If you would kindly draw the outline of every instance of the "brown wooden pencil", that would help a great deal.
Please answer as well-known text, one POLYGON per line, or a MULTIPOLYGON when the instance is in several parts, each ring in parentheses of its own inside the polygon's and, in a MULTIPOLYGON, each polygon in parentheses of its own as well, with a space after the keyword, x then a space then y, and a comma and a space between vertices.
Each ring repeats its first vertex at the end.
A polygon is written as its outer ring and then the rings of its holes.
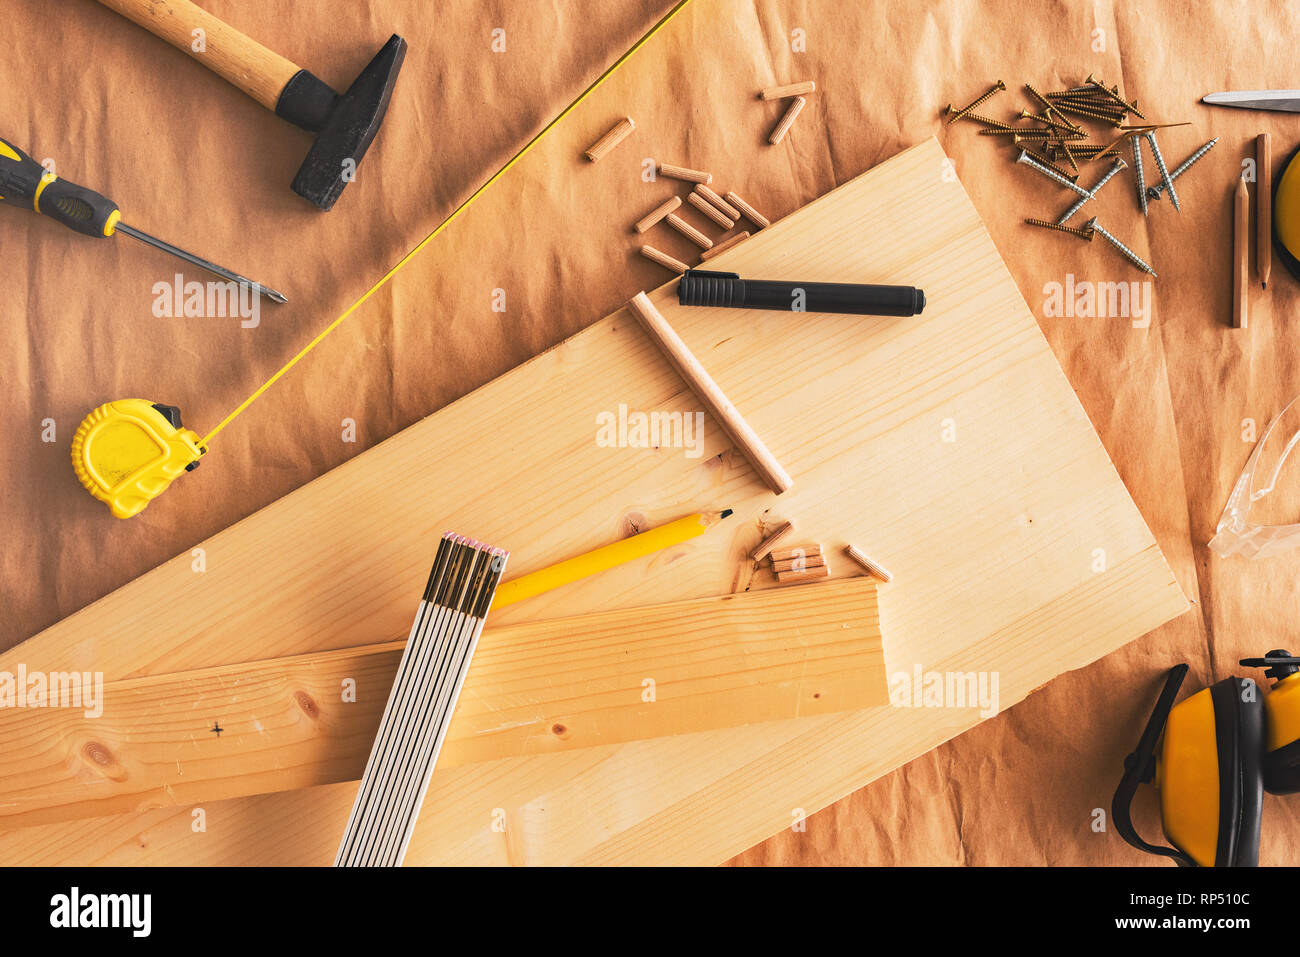
POLYGON ((1232 290, 1233 306, 1233 327, 1241 329, 1247 328, 1249 307, 1248 298, 1249 250, 1250 243, 1249 222, 1249 196, 1244 174, 1238 181, 1234 197, 1235 222, 1234 239, 1233 286, 1232 290))
POLYGON ((1262 288, 1266 289, 1271 271, 1271 207, 1272 201, 1271 178, 1271 146, 1270 133, 1259 133, 1256 140, 1256 250, 1257 272, 1262 288))

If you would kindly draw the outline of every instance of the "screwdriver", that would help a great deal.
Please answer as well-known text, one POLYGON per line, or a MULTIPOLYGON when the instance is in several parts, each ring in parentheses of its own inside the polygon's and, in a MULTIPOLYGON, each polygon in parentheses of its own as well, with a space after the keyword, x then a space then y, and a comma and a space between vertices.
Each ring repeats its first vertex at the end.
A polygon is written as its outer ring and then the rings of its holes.
POLYGON ((122 222, 119 207, 101 194, 57 177, 7 140, 0 138, 0 202, 23 208, 29 208, 83 234, 102 238, 111 237, 118 231, 178 257, 222 278, 250 288, 275 302, 284 303, 288 300, 283 294, 183 250, 122 222))

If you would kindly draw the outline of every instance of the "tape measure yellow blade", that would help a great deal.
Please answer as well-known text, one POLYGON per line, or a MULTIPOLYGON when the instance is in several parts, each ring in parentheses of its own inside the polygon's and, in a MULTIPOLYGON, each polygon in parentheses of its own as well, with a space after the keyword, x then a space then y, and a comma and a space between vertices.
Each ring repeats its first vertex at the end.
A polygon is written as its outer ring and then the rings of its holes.
POLYGON ((626 62, 686 8, 693 0, 680 0, 677 4, 502 166, 477 188, 436 227, 351 305, 204 436, 203 443, 207 444, 350 316, 354 312, 385 285, 438 236, 473 206, 475 202, 527 155, 626 62))
POLYGON ((87 415, 78 428, 71 443, 71 454, 74 470, 81 484, 97 499, 106 503, 114 516, 123 520, 138 514, 180 474, 197 466, 200 457, 206 450, 196 433, 182 427, 178 409, 135 398, 113 401, 100 406, 87 415))

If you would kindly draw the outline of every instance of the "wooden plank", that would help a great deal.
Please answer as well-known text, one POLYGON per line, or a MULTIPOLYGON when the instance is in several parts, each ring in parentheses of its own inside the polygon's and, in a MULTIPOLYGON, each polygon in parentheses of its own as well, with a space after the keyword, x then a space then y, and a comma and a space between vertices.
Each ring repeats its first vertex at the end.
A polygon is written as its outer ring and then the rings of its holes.
MULTIPOLYGON (((831 552, 857 542, 897 576, 879 595, 890 670, 959 668, 1000 674, 1000 710, 1063 671, 1081 667, 1186 610, 1187 604, 937 142, 930 140, 878 166, 718 257, 717 268, 781 278, 914 284, 925 289, 929 305, 919 318, 887 319, 678 307, 671 284, 651 297, 798 482, 780 498, 780 515, 831 552)), ((618 410, 692 409, 690 395, 626 312, 619 312, 211 539, 203 575, 182 555, 0 658, 0 667, 91 667, 115 678, 366 644, 405 635, 410 596, 422 586, 434 536, 454 527, 512 548, 512 569, 525 572, 599 544, 626 529, 725 504, 738 510, 726 528, 683 547, 504 610, 496 624, 644 604, 646 594, 689 599, 748 587, 746 554, 760 540, 774 499, 707 420, 698 459, 674 449, 602 448, 593 439, 595 415, 618 410)), ((437 772, 408 861, 715 863, 790 824, 792 806, 814 811, 974 724, 981 716, 968 709, 897 707, 504 760, 437 772), (493 829, 496 808, 506 815, 507 831, 493 829)), ((221 814, 243 828, 187 837, 187 810, 0 833, 0 861, 289 862, 332 858, 351 800, 349 785, 222 802, 221 814)), ((780 587, 766 574, 751 587, 780 587)))
MULTIPOLYGON (((929 749, 980 721, 976 709, 897 708, 785 721, 435 772, 437 799, 426 802, 407 861, 425 864, 610 864, 631 861, 683 864, 720 863, 752 845, 754 832, 770 835, 790 825, 795 807, 813 813, 904 762, 897 756, 929 749), (586 828, 580 822, 590 817, 563 813, 573 803, 602 808, 616 802, 617 812, 606 812, 607 829, 586 828), (640 776, 643 788, 633 792, 626 783, 640 776)), ((12 865, 61 864, 110 865, 329 865, 356 790, 352 783, 204 804, 208 830, 196 837, 190 807, 168 808, 148 812, 0 832, 0 861, 12 865)), ((1077 621, 1103 620, 1125 630, 1153 628, 1152 601, 1164 588, 1152 570, 1164 564, 1154 547, 1079 590, 994 635, 989 649, 928 665, 935 669, 989 670, 1001 663, 1001 707, 1009 707, 1034 689, 1043 623, 1059 625, 1077 641, 1054 649, 1073 662, 1081 658, 1077 621), (1013 649, 1022 657, 1008 660, 1003 648, 1013 649)), ((899 660, 891 633, 889 657, 897 669, 899 660)))
MULTIPOLYGON (((889 704, 874 582, 862 577, 809 588, 769 590, 488 629, 481 640, 439 760, 439 771, 479 762, 889 704)), ((300 788, 360 778, 404 644, 400 642, 109 683, 103 690, 103 714, 88 716, 76 708, 0 709, 0 829, 300 788)))

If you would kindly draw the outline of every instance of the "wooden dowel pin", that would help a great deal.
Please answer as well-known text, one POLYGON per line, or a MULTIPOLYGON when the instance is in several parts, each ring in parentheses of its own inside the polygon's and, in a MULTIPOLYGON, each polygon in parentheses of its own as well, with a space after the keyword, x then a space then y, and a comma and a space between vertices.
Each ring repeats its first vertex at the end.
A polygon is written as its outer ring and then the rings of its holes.
POLYGON ((893 578, 891 573, 867 556, 854 545, 847 545, 845 551, 849 557, 869 574, 886 583, 891 582, 893 578))
POLYGON ((801 96, 814 92, 816 88, 815 81, 802 81, 795 83, 773 87, 761 91, 759 95, 761 99, 769 101, 794 96, 801 96))
POLYGON ((659 168, 659 174, 667 177, 700 184, 711 184, 713 178, 711 173, 660 163, 659 168))
POLYGON ((779 573, 776 578, 780 584, 791 584, 824 579, 830 576, 830 567, 823 565, 809 568, 799 572, 791 571, 779 573))
POLYGON ((820 567, 826 565, 825 557, 819 552, 806 555, 778 561, 773 561, 772 566, 775 573, 801 570, 808 568, 820 567))
POLYGON ((714 242, 699 230, 692 226, 675 213, 669 213, 665 219, 670 225, 705 250, 712 248, 714 242))
POLYGON ((809 545, 787 546, 772 549, 769 556, 774 566, 780 564, 786 564, 800 559, 807 560, 816 559, 820 561, 823 554, 821 544, 807 544, 809 545))
POLYGON ((687 197, 687 201, 704 215, 726 231, 733 228, 735 224, 733 220, 727 217, 713 205, 693 191, 687 197))
POLYGON ((822 545, 791 545, 780 549, 772 549, 772 570, 779 581, 784 573, 812 571, 816 568, 826 567, 826 558, 822 553, 822 545))
POLYGON ((769 145, 779 145, 806 104, 807 100, 802 96, 797 96, 793 100, 782 118, 769 136, 769 145))
POLYGON ((641 254, 646 258, 679 274, 686 272, 689 267, 678 260, 649 245, 643 245, 640 249, 641 254))
POLYGON ((783 523, 773 531, 764 537, 759 543, 749 554, 751 560, 757 562, 765 558, 776 546, 793 532, 794 528, 793 524, 787 521, 783 523))
POLYGON ((638 233, 644 233, 681 205, 682 201, 679 197, 673 196, 652 211, 636 223, 634 227, 638 233))
POLYGON ((735 193, 729 191, 726 195, 727 201, 741 212, 743 216, 762 229, 771 225, 770 221, 735 193))
POLYGON ((792 487, 792 480, 760 438, 646 295, 641 291, 630 301, 629 307, 647 333, 686 382, 716 422, 754 468, 764 483, 778 495, 792 487))
POLYGON ((707 261, 722 252, 742 242, 750 237, 750 233, 746 231, 737 234, 716 245, 712 248, 702 253, 701 258, 702 261, 707 261))
POLYGON ((740 218, 740 212, 709 187, 703 184, 697 184, 693 191, 712 204, 729 219, 736 220, 740 218))
POLYGON ((616 147, 620 143, 635 129, 635 122, 629 117, 625 117, 611 129, 586 151, 587 158, 593 163, 597 162, 616 147))

